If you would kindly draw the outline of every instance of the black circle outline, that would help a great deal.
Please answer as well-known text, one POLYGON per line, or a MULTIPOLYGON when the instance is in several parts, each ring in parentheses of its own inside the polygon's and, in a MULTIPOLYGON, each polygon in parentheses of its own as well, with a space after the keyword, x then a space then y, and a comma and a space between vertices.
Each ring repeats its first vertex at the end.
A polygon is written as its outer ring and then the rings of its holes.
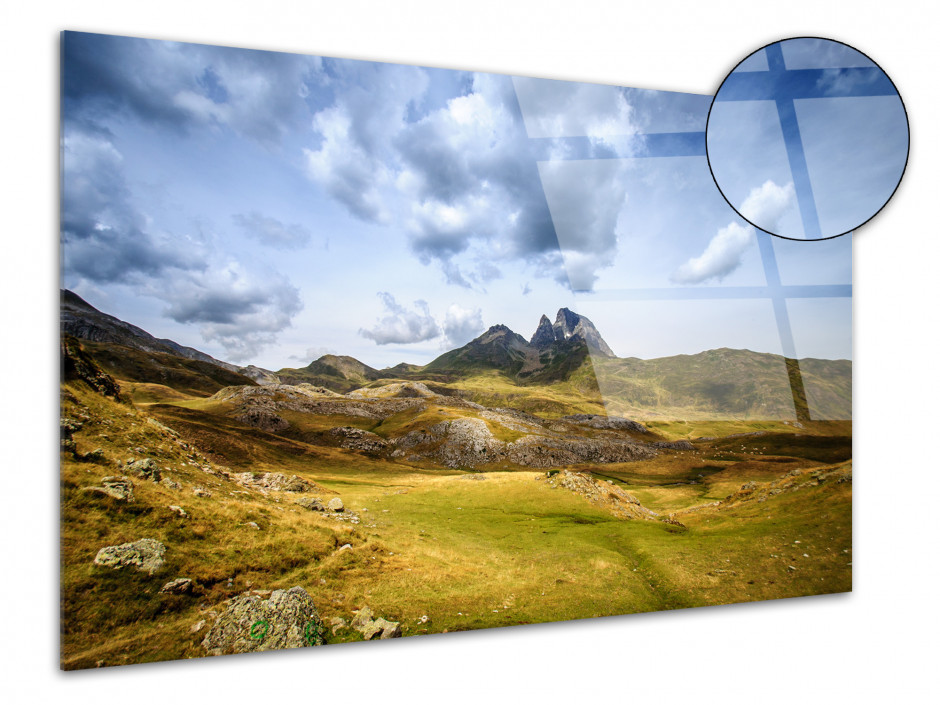
POLYGON ((826 37, 806 35, 801 35, 777 40, 768 43, 753 51, 739 61, 723 79, 712 99, 706 121, 705 134, 705 143, 706 159, 714 184, 723 198, 734 211, 743 219, 751 225, 761 231, 782 239, 803 242, 814 242, 828 240, 852 233, 866 224, 881 212, 894 196, 903 180, 909 162, 911 146, 911 129, 909 115, 900 92, 888 73, 876 62, 863 52, 844 42, 826 37), (870 216, 860 224, 841 233, 825 237, 815 238, 799 238, 782 235, 762 228, 745 217, 730 201, 721 188, 714 173, 708 151, 708 128, 713 108, 723 85, 739 66, 755 54, 770 46, 795 39, 817 39, 834 42, 850 48, 863 56, 874 64, 885 76, 894 88, 904 111, 908 137, 907 151, 903 168, 897 183, 891 193, 881 206, 870 216))

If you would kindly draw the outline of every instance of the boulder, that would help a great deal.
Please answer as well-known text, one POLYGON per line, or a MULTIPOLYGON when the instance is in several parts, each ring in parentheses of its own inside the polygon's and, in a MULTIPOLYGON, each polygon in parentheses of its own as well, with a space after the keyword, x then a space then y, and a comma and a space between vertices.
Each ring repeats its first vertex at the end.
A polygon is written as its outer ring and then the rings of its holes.
POLYGON ((327 509, 319 498, 311 497, 303 497, 295 501, 295 504, 312 511, 324 511, 327 509))
POLYGON ((226 607, 209 630, 202 644, 210 655, 220 655, 312 646, 324 644, 325 630, 312 599, 303 588, 296 586, 286 590, 274 590, 266 600, 255 594, 245 593, 229 600, 226 607))
POLYGON ((176 505, 168 505, 168 508, 173 512, 177 514, 183 518, 188 518, 188 514, 185 509, 180 506, 176 505))
POLYGON ((133 542, 114 546, 110 546, 100 549, 94 560, 95 565, 120 569, 129 566, 152 575, 162 569, 165 563, 164 558, 166 547, 162 542, 146 538, 133 542))
POLYGON ((193 488, 193 494, 198 497, 207 498, 212 496, 211 492, 205 488, 199 487, 193 488))
POLYGON ((127 464, 127 470, 139 477, 157 482, 161 481, 161 473, 155 461, 150 458, 140 460, 132 461, 127 464))
POLYGON ((327 505, 330 510, 336 512, 343 512, 345 508, 342 501, 339 497, 335 497, 330 499, 327 505))

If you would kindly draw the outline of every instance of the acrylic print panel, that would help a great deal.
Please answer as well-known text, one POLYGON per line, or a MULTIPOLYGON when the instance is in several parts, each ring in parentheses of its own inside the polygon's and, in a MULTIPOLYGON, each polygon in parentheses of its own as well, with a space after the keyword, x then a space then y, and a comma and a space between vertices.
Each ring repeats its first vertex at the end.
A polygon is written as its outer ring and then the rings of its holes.
POLYGON ((705 157, 706 96, 67 32, 62 40, 62 666, 69 669, 290 648, 846 591, 851 587, 851 239, 789 243, 756 231, 727 205, 713 184, 705 157))

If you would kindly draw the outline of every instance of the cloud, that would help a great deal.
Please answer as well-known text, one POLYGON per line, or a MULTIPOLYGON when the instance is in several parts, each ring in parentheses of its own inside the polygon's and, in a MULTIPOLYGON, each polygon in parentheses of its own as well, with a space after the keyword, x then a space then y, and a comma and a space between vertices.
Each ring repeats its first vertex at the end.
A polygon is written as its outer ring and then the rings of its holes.
POLYGON ((311 236, 310 230, 299 224, 286 224, 272 217, 263 216, 255 211, 248 214, 237 214, 233 216, 234 222, 250 237, 265 245, 279 249, 298 249, 310 242, 311 236))
POLYGON ((379 345, 417 343, 437 338, 441 333, 441 329, 430 313, 427 302, 420 300, 414 302, 415 310, 410 311, 398 304, 393 296, 386 292, 379 292, 378 296, 382 299, 386 314, 370 329, 360 329, 359 334, 374 341, 379 345))
POLYGON ((544 254, 557 251, 557 239, 538 176, 535 155, 525 132, 511 79, 502 76, 435 72, 410 67, 337 61, 330 69, 341 72, 333 83, 335 100, 315 114, 312 127, 320 145, 305 152, 308 174, 355 216, 367 221, 405 223, 411 249, 423 264, 437 263, 449 284, 473 288, 496 275, 498 261, 523 260, 536 267, 538 275, 555 276, 559 270, 542 271, 546 263, 560 266, 560 261, 543 259, 544 254), (484 258, 493 268, 472 265, 484 258))
MULTIPOLYGON (((701 255, 690 259, 679 267, 670 277, 673 282, 681 284, 697 284, 712 280, 720 281, 740 267, 745 252, 754 243, 754 230, 752 226, 732 221, 715 235, 701 255)), ((795 204, 795 192, 792 182, 782 187, 769 180, 762 185, 751 190, 741 206, 740 211, 747 219, 770 231, 774 231, 783 215, 795 204)))
POLYGON ((721 280, 740 266, 743 255, 754 239, 754 228, 733 221, 720 230, 711 240, 702 255, 689 260, 679 267, 671 277, 672 281, 682 284, 698 284, 712 279, 721 280))
POLYGON ((633 115, 633 109, 626 99, 626 89, 612 86, 532 78, 514 77, 513 82, 523 113, 528 136, 535 138, 545 138, 569 136, 609 137, 630 135, 636 132, 633 115))
POLYGON ((448 309, 442 326, 445 338, 445 344, 449 349, 462 346, 480 334, 485 329, 481 308, 467 309, 453 303, 448 309))
POLYGON ((317 360, 325 355, 338 355, 337 351, 333 348, 321 346, 316 346, 314 347, 307 348, 303 355, 288 355, 289 359, 297 360, 306 363, 317 360))
POLYGON ((123 175, 123 156, 103 133, 67 129, 63 143, 62 236, 64 247, 64 269, 93 283, 126 282, 141 275, 158 276, 170 269, 189 270, 201 269, 204 265, 203 255, 197 243, 183 244, 168 235, 151 231, 147 218, 135 205, 123 175))
POLYGON ((63 44, 64 64, 64 111, 75 119, 97 122, 110 115, 131 115, 147 123, 165 126, 184 132, 201 127, 227 127, 272 148, 305 113, 306 80, 319 68, 320 60, 314 57, 114 36, 67 32, 63 44))
POLYGON ((795 205, 795 190, 792 181, 784 186, 779 186, 771 180, 767 180, 764 184, 751 190, 741 205, 739 211, 745 218, 759 227, 772 232, 778 229, 780 219, 795 205))
POLYGON ((246 361, 277 340, 277 333, 289 326, 293 317, 302 307, 297 289, 280 274, 222 256, 210 239, 157 231, 150 220, 136 205, 123 174, 123 157, 104 130, 81 130, 76 124, 67 125, 63 145, 62 236, 64 269, 69 286, 83 287, 119 283, 127 285, 134 293, 159 299, 166 304, 165 315, 177 322, 199 324, 203 340, 219 343, 233 362, 246 361))
POLYGON ((299 292, 286 278, 274 272, 251 273, 241 263, 230 261, 199 276, 181 276, 174 279, 171 287, 151 292, 168 303, 164 314, 181 324, 201 324, 200 332, 205 340, 217 342, 224 347, 232 361, 239 362, 251 359, 265 347, 276 342, 278 333, 291 325, 292 319, 302 308, 299 292))

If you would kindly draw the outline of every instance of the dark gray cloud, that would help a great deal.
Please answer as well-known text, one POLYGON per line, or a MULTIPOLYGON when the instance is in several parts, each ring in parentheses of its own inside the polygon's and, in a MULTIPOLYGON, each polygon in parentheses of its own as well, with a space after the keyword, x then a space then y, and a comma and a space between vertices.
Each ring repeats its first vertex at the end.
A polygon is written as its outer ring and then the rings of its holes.
POLYGON ((122 156, 103 132, 68 129, 63 140, 63 179, 61 219, 65 269, 72 274, 96 283, 127 282, 139 276, 159 276, 169 269, 188 270, 201 269, 204 265, 199 246, 180 247, 180 243, 167 236, 150 230, 145 217, 135 206, 123 175, 122 156))
POLYGON ((66 32, 63 39, 64 71, 64 111, 72 119, 99 123, 125 114, 149 123, 184 131, 203 126, 225 126, 269 146, 277 144, 287 131, 305 116, 306 81, 320 66, 320 59, 297 55, 72 32, 66 32))
POLYGON ((256 212, 245 214, 237 214, 233 216, 234 222, 250 237, 265 245, 279 249, 295 249, 300 248, 310 242, 312 236, 310 231, 302 225, 294 223, 286 224, 274 218, 262 215, 256 212))
POLYGON ((386 292, 378 292, 386 313, 371 329, 360 329, 359 334, 381 345, 394 344, 408 344, 426 341, 439 337, 441 333, 441 329, 430 313, 427 302, 420 300, 414 302, 414 310, 409 310, 398 304, 394 297, 386 292))

